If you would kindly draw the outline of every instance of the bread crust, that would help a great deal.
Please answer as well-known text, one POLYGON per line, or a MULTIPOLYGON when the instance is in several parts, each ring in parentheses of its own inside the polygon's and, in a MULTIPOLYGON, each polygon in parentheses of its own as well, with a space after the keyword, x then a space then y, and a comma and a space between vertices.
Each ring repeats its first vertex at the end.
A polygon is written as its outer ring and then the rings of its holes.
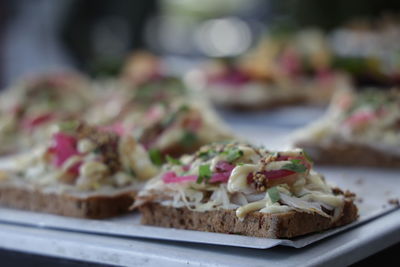
POLYGON ((6 207, 54 214, 73 217, 84 218, 90 218, 97 219, 106 218, 122 214, 128 212, 130 207, 134 201, 134 192, 124 192, 111 195, 93 195, 85 197, 80 197, 63 193, 46 193, 38 189, 23 188, 23 187, 9 185, 7 186, 0 186, 0 205, 6 207))
POLYGON ((221 102, 216 104, 222 106, 238 111, 255 111, 269 109, 273 109, 282 107, 300 105, 306 103, 306 101, 304 97, 297 97, 295 96, 291 98, 281 99, 273 99, 259 103, 247 104, 249 103, 231 102, 227 101, 223 103, 221 102))
POLYGON ((315 163, 325 165, 363 166, 379 167, 392 168, 400 168, 400 156, 391 154, 363 145, 349 143, 339 142, 333 144, 325 145, 304 141, 300 141, 294 144, 297 147, 303 148, 311 157, 315 163))
POLYGON ((358 213, 357 208, 352 201, 346 199, 342 214, 336 222, 332 222, 330 219, 315 213, 310 213, 293 211, 282 213, 271 214, 258 212, 249 213, 241 222, 233 210, 217 210, 201 212, 189 210, 187 207, 177 208, 169 206, 163 206, 157 203, 147 203, 138 208, 142 214, 141 222, 142 224, 183 229, 222 233, 237 234, 257 237, 276 238, 291 238, 336 227, 350 223, 354 221, 358 218, 358 213))

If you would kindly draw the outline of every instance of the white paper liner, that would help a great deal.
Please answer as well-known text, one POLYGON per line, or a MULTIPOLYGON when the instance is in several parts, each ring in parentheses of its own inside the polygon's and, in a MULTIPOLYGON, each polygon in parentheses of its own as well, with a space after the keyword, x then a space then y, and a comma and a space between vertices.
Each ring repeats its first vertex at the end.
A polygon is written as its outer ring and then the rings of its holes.
POLYGON ((359 220, 351 224, 338 228, 289 240, 283 239, 274 239, 250 237, 230 234, 224 234, 156 227, 140 225, 140 214, 136 213, 105 220, 92 220, 72 218, 10 209, 0 208, 0 222, 10 223, 80 232, 138 238, 144 238, 209 244, 250 248, 265 249, 280 245, 300 248, 337 233, 342 232, 349 228, 368 221, 398 208, 397 206, 389 204, 389 199, 400 199, 400 175, 398 170, 391 170, 344 168, 325 168, 318 168, 318 170, 326 175, 328 181, 332 184, 338 185, 341 189, 348 189, 356 193, 359 197, 356 202, 359 208, 360 216, 359 220))

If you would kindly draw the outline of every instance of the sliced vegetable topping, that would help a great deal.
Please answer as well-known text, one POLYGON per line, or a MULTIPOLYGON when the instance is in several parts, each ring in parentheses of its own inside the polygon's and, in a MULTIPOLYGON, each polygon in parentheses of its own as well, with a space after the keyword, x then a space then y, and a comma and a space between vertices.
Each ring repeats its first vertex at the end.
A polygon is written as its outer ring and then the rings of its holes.
POLYGON ((204 181, 203 180, 207 182, 211 177, 212 173, 211 169, 209 164, 205 164, 207 165, 203 165, 199 166, 199 172, 198 179, 197 177, 196 183, 200 184, 204 181))
MULTIPOLYGON (((57 167, 61 167, 70 157, 74 156, 79 155, 77 148, 77 140, 73 137, 64 133, 59 132, 59 133, 54 134, 53 139, 53 143, 49 150, 49 152, 54 154, 54 165, 57 167)), ((68 170, 76 175, 79 171, 80 163, 77 163, 68 170)))
POLYGON ((194 181, 198 178, 197 177, 196 175, 178 176, 177 177, 176 173, 171 171, 172 172, 167 172, 163 175, 162 179, 164 183, 179 183, 189 181, 194 181))
POLYGON ((285 164, 283 167, 284 170, 289 170, 298 173, 302 173, 306 172, 307 168, 302 162, 300 159, 293 159, 292 158, 291 163, 285 164))
POLYGON ((196 134, 190 131, 185 131, 182 136, 180 142, 183 146, 189 147, 196 143, 198 138, 196 134))
POLYGON ((30 118, 26 118, 22 123, 22 127, 27 130, 32 130, 36 127, 40 125, 50 121, 54 119, 55 117, 55 115, 51 113, 47 113, 34 117, 30 118))
POLYGON ((220 161, 216 164, 215 168, 217 172, 231 172, 235 167, 235 166, 225 161, 220 161))
POLYGON ((268 189, 267 192, 268 195, 271 200, 272 203, 274 203, 280 200, 280 194, 279 190, 275 187, 272 187, 268 189))
POLYGON ((174 165, 182 165, 182 164, 179 159, 177 159, 168 155, 166 155, 166 159, 169 164, 174 165))
POLYGON ((158 149, 150 149, 148 152, 150 158, 153 164, 158 165, 156 166, 161 166, 163 163, 163 157, 161 153, 158 149))
POLYGON ((372 120, 374 120, 378 118, 376 112, 370 111, 360 111, 358 112, 353 114, 344 121, 344 124, 351 125, 357 125, 366 123, 372 120))
POLYGON ((205 160, 205 161, 210 159, 216 155, 217 155, 217 152, 215 150, 211 149, 210 149, 206 151, 204 151, 199 153, 198 156, 204 160, 205 160))
POLYGON ((80 124, 80 122, 79 121, 71 120, 69 121, 64 121, 59 123, 59 127, 62 132, 71 132, 76 130, 80 124))
POLYGON ((267 179, 276 179, 285 177, 291 175, 295 173, 295 171, 288 170, 282 169, 283 170, 279 170, 265 171, 261 173, 264 174, 267 179))
POLYGON ((229 162, 233 162, 240 158, 242 155, 243 157, 243 151, 240 150, 236 148, 234 148, 227 151, 227 161, 229 162))

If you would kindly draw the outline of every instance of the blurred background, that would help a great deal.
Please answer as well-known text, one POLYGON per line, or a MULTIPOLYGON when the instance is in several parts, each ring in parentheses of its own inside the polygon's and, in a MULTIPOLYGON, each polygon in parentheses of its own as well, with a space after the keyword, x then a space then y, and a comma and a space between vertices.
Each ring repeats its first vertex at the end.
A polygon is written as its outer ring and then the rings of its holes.
POLYGON ((392 72, 399 60, 399 45, 400 33, 397 14, 400 8, 400 2, 395 0, 344 1, 292 0, 285 1, 265 0, 221 0, 217 1, 209 0, 198 1, 192 0, 147 0, 139 1, 117 0, 112 1, 102 0, 0 0, 0 83, 3 88, 24 75, 59 70, 78 70, 93 76, 118 74, 126 58, 136 49, 146 49, 162 57, 168 64, 168 71, 179 74, 209 58, 231 58, 244 53, 255 47, 258 42, 267 35, 277 35, 311 28, 321 30, 337 56, 351 56, 354 60, 347 63, 347 67, 356 72, 361 59, 368 57, 378 58, 385 62, 385 71, 392 72))

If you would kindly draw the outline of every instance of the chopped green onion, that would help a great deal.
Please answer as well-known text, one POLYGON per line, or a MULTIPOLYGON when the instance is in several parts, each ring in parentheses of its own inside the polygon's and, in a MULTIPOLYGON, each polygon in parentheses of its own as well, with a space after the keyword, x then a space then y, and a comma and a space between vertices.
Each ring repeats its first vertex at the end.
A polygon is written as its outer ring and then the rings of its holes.
POLYGON ((208 149, 210 150, 204 151, 199 153, 198 156, 204 160, 208 160, 217 154, 218 153, 214 150, 212 149, 208 149))
POLYGON ((167 162, 173 165, 181 165, 181 164, 180 160, 172 157, 168 155, 166 155, 166 158, 167 162))
POLYGON ((149 156, 153 164, 155 164, 157 166, 161 166, 163 163, 163 156, 159 150, 157 149, 151 149, 148 151, 149 155, 149 156))
POLYGON ((196 143, 198 138, 196 134, 192 132, 186 130, 181 138, 180 142, 183 146, 188 147, 189 147, 195 144, 196 143))
POLYGON ((286 164, 281 168, 283 169, 293 171, 297 173, 304 173, 307 169, 305 165, 301 163, 300 164, 301 160, 297 159, 293 159, 292 161, 291 159, 291 163, 286 164))
POLYGON ((204 179, 207 182, 211 177, 212 173, 210 168, 210 164, 205 164, 207 165, 200 165, 199 168, 199 172, 198 177, 196 181, 197 184, 201 184, 203 181, 204 179))
POLYGON ((279 190, 275 187, 271 187, 273 188, 269 188, 267 191, 268 194, 270 199, 271 199, 271 202, 274 203, 280 200, 280 194, 279 190))
POLYGON ((79 121, 75 121, 73 120, 71 121, 64 121, 59 123, 59 126, 60 130, 64 132, 68 132, 76 130, 79 125, 79 121))
POLYGON ((227 161, 229 162, 233 162, 238 159, 242 156, 243 156, 243 151, 236 149, 232 149, 227 152, 227 161))

